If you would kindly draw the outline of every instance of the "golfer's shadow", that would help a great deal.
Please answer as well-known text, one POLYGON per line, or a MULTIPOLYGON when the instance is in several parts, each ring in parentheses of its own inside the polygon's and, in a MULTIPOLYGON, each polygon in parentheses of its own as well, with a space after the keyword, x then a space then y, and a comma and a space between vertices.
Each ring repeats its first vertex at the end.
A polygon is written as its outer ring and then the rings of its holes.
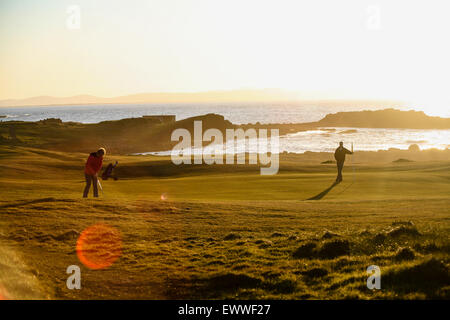
POLYGON ((319 200, 321 199, 331 191, 334 187, 340 183, 336 181, 329 187, 318 194, 312 197, 307 199, 308 200, 319 200))

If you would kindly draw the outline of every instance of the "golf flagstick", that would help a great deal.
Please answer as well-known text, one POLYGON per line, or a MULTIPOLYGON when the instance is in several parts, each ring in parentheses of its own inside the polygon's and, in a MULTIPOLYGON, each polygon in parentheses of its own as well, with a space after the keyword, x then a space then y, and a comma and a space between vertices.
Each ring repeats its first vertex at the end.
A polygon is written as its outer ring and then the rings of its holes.
POLYGON ((352 141, 351 148, 352 155, 351 159, 352 173, 353 184, 355 181, 355 168, 353 164, 354 149, 353 148, 353 143, 352 141))

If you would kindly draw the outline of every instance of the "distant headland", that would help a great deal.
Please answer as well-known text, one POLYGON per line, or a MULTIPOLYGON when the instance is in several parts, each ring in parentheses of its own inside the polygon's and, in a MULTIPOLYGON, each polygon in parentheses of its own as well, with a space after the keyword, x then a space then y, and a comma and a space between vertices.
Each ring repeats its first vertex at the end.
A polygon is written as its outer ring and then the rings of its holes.
POLYGON ((105 104, 140 104, 163 103, 223 103, 270 102, 281 102, 292 101, 304 103, 312 103, 316 105, 331 106, 352 106, 395 107, 404 106, 403 102, 387 100, 325 99, 320 99, 316 98, 310 94, 293 91, 289 91, 278 89, 242 89, 240 90, 229 90, 197 92, 169 92, 141 93, 107 98, 90 95, 79 95, 67 97, 39 96, 23 99, 14 99, 0 100, 0 107, 51 106, 78 105, 105 104))

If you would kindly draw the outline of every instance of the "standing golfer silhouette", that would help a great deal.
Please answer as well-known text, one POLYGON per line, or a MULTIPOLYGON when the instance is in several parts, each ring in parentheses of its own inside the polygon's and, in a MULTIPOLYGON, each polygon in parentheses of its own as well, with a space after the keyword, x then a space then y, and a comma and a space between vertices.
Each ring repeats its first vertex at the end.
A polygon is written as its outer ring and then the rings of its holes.
POLYGON ((342 178, 342 171, 345 160, 346 153, 347 154, 353 154, 353 152, 348 150, 349 149, 344 148, 343 143, 344 142, 340 142, 338 147, 335 151, 334 156, 336 160, 338 173, 336 180, 336 183, 340 183, 343 179, 342 178))

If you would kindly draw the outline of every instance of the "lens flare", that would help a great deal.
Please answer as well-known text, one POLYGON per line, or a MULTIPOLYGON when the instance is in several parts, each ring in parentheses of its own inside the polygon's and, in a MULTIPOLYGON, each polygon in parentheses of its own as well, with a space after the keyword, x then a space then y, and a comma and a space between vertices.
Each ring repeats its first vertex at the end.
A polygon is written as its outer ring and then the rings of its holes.
POLYGON ((116 229, 105 224, 100 223, 89 227, 82 232, 76 244, 76 250, 79 260, 87 267, 91 269, 103 269, 112 265, 121 255, 122 242, 120 232, 116 229))
POLYGON ((0 284, 0 300, 9 300, 7 292, 5 288, 0 284))

